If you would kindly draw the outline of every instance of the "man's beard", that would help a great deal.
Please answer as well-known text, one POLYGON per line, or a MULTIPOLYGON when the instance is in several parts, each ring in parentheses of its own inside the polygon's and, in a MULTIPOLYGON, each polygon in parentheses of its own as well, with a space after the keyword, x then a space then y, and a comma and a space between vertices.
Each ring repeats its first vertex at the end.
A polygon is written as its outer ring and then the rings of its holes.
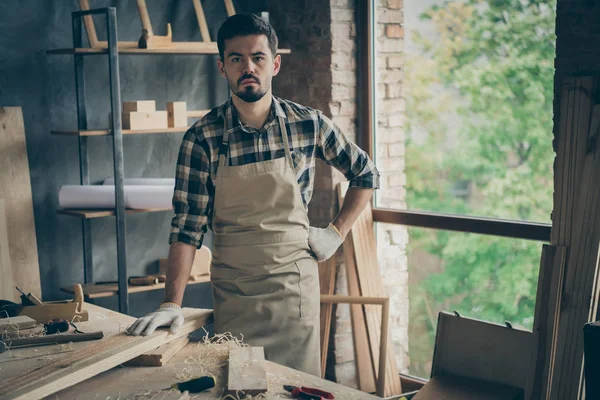
POLYGON ((237 81, 237 86, 238 90, 234 92, 236 96, 246 102, 251 103, 256 102, 263 98, 267 91, 262 89, 259 78, 251 75, 244 75, 237 81), (255 89, 253 86, 249 85, 240 88, 241 82, 246 79, 252 79, 258 84, 258 88, 255 89))

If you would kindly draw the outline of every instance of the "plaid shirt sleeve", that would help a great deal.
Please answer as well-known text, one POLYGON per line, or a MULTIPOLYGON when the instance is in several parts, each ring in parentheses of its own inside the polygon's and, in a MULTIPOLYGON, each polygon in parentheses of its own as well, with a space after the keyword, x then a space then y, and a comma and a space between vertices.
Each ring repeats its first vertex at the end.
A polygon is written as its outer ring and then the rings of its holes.
POLYGON ((198 248, 202 245, 203 237, 207 230, 208 215, 212 207, 214 196, 214 187, 210 178, 210 153, 208 145, 202 134, 202 127, 192 127, 184 135, 179 152, 176 169, 176 179, 173 200, 174 216, 171 223, 171 231, 168 243, 182 242, 194 245, 198 248))
POLYGON ((380 177, 379 172, 372 160, 368 157, 367 153, 347 138, 333 122, 333 121, 319 111, 319 129, 317 141, 317 156, 327 163, 340 171, 346 178, 349 182, 349 187, 369 188, 378 189, 380 186, 380 177))

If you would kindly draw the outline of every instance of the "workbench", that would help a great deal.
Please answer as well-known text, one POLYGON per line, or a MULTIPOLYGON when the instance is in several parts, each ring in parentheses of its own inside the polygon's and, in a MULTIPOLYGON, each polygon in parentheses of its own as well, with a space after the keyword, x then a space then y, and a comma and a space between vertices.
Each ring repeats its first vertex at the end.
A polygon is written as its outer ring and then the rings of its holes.
MULTIPOLYGON (((206 344, 190 342, 163 367, 145 367, 119 366, 76 384, 47 397, 49 399, 69 400, 98 399, 106 400, 143 399, 176 399, 180 396, 169 397, 167 392, 158 392, 181 380, 183 375, 195 377, 202 375, 202 366, 190 361, 196 355, 196 360, 206 344)), ((269 390, 265 398, 272 399, 285 399, 290 398, 283 389, 283 385, 308 386, 320 388, 334 393, 337 399, 380 399, 380 398, 267 361, 265 365, 269 390)), ((66 349, 65 344, 39 347, 24 348, 0 354, 0 383, 6 378, 20 374, 44 363, 69 354, 69 353, 54 354, 58 351, 66 349), (45 356, 26 359, 22 357, 35 356, 43 353, 45 356)), ((101 330, 105 333, 105 340, 113 334, 123 331, 131 321, 131 317, 100 307, 84 302, 84 307, 89 313, 89 321, 76 324, 83 332, 101 330)), ((226 380, 226 368, 222 367, 215 375, 218 386, 210 390, 193 396, 194 399, 218 399, 222 397, 223 385, 226 380)), ((89 342, 71 343, 69 349, 77 350, 89 345, 89 342)), ((227 366, 227 358, 223 357, 221 364, 227 366)))

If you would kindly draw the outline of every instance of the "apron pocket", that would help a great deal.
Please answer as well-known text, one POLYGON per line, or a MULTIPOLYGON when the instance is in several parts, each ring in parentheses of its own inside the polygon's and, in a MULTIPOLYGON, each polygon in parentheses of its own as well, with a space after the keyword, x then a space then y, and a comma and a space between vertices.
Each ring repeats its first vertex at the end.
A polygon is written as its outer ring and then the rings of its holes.
POLYGON ((320 292, 318 272, 318 265, 316 261, 308 258, 304 258, 295 262, 300 277, 299 281, 300 299, 300 318, 319 318, 320 310, 320 292))

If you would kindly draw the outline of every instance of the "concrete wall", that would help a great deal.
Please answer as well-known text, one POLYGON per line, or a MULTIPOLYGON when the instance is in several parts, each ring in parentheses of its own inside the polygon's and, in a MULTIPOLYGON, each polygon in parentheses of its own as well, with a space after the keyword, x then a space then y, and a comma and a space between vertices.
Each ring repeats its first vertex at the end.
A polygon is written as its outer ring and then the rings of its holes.
MULTIPOLYGON (((50 136, 50 129, 76 129, 76 113, 73 57, 64 55, 46 55, 45 50, 72 46, 71 11, 78 9, 78 0, 4 0, 0 5, 0 106, 21 106, 23 110, 31 177, 43 299, 56 299, 64 297, 58 288, 83 280, 82 239, 79 218, 56 215, 60 185, 79 183, 77 138, 50 136)), ((190 109, 206 109, 217 105, 227 98, 227 84, 219 75, 216 66, 216 56, 124 56, 119 59, 123 100, 156 99, 158 109, 165 109, 166 102, 172 100, 186 100, 190 109)), ((178 148, 183 134, 135 135, 124 138, 125 170, 126 177, 173 177, 178 148)), ((158 258, 167 256, 171 212, 132 215, 127 217, 128 267, 130 274, 144 274, 158 258)), ((167 21, 172 23, 174 41, 201 40, 191 1, 146 0, 155 33, 164 35, 167 21)), ((91 56, 85 59, 89 128, 106 128, 109 103, 107 57, 91 56)), ((93 255, 96 280, 117 279, 114 218, 92 220, 93 255)), ((92 7, 116 6, 119 38, 130 41, 139 39, 141 26, 134 1, 90 0, 92 7)), ((98 182, 112 175, 112 144, 109 137, 89 138, 91 181, 98 182)), ((152 310, 162 299, 162 290, 129 296, 133 315, 139 315, 152 310)), ((216 33, 226 14, 222 0, 203 1, 212 38, 216 40, 216 33)), ((208 283, 188 287, 185 301, 188 305, 211 307, 208 283)), ((97 17, 96 25, 101 39, 105 38, 101 17, 97 17)), ((105 305, 116 305, 116 297, 100 302, 105 305)), ((239 11, 243 10, 244 2, 236 2, 239 11)))

